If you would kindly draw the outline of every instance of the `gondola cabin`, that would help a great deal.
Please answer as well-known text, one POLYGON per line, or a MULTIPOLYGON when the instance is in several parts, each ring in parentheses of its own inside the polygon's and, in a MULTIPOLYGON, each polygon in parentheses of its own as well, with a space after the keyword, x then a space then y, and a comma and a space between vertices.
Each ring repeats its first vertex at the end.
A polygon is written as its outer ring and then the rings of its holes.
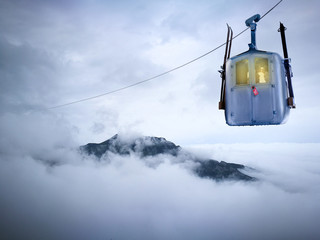
POLYGON ((226 99, 225 108, 225 114, 227 125, 257 125, 280 124, 285 122, 289 113, 289 107, 287 104, 287 87, 284 70, 281 66, 282 64, 282 58, 276 53, 253 50, 249 51, 228 59, 226 67, 226 80, 225 95, 226 99))
POLYGON ((294 107, 293 98, 293 92, 291 97, 287 79, 289 74, 291 89, 291 75, 289 61, 287 58, 288 69, 286 71, 286 62, 279 54, 271 52, 257 50, 255 42, 255 24, 253 20, 256 22, 260 19, 260 15, 256 15, 246 21, 247 26, 251 26, 252 36, 252 42, 248 51, 233 57, 229 58, 232 36, 229 40, 229 31, 227 41, 230 42, 230 46, 227 46, 225 60, 221 73, 223 86, 221 91, 222 97, 218 108, 225 110, 225 115, 226 123, 231 126, 260 125, 273 125, 285 123, 288 118, 290 108, 294 107), (252 28, 252 22, 254 25, 252 28))

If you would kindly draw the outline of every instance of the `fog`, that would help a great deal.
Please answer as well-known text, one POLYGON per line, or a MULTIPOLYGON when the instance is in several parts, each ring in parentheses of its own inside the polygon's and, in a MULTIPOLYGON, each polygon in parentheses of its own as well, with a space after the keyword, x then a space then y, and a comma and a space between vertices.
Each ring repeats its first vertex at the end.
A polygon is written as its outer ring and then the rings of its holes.
MULTIPOLYGON (((1 223, 0 232, 3 239, 318 239, 320 235, 318 224, 320 213, 320 183, 319 144, 256 144, 221 144, 188 146, 182 147, 198 156, 211 158, 221 161, 241 163, 253 169, 247 169, 246 173, 259 179, 255 182, 227 181, 218 183, 212 180, 198 178, 185 165, 176 163, 164 155, 144 160, 135 155, 126 156, 108 155, 108 161, 98 161, 93 157, 85 156, 80 154, 72 136, 73 129, 66 123, 56 120, 52 115, 36 121, 31 117, 27 117, 19 123, 20 127, 6 135, 11 147, 1 147, 0 189, 1 223), (56 131, 54 122, 66 131, 56 131), (24 130, 23 138, 16 132, 24 130), (158 162, 153 166, 150 162, 158 162), (37 127, 41 132, 36 131, 37 127)), ((2 126, 6 127, 5 122, 15 123, 12 117, 2 117, 2 126)))

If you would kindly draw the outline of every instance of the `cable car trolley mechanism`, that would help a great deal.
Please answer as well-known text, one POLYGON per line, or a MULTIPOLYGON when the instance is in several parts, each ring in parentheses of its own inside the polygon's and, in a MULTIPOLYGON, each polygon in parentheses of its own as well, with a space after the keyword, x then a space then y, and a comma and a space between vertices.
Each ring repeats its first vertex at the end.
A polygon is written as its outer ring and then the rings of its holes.
POLYGON ((273 52, 258 50, 256 46, 256 23, 262 18, 257 14, 246 20, 245 25, 251 28, 251 42, 249 45, 249 50, 240 54, 230 58, 230 53, 233 33, 231 28, 228 25, 228 30, 224 60, 222 70, 219 71, 222 79, 219 109, 225 110, 225 115, 226 123, 231 126, 262 125, 275 125, 285 123, 288 117, 291 108, 295 108, 294 97, 291 79, 292 75, 291 68, 286 45, 285 32, 286 28, 280 22, 280 29, 284 58, 278 54, 273 52))

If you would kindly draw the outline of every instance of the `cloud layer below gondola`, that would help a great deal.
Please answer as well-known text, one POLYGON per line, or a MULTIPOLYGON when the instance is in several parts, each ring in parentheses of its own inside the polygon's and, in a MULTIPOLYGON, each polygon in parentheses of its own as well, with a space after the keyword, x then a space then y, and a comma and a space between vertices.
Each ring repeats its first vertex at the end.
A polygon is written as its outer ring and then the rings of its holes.
MULTIPOLYGON (((320 214, 319 199, 320 172, 318 144, 222 144, 189 146, 188 149, 199 156, 244 164, 255 169, 249 173, 260 180, 255 182, 226 181, 218 183, 209 179, 200 179, 184 166, 174 164, 161 155, 147 161, 157 162, 156 167, 150 167, 136 155, 126 156, 110 155, 107 161, 97 162, 95 158, 81 156, 66 134, 54 131, 55 127, 44 121, 37 126, 42 127, 41 134, 26 135, 10 148, 1 148, 0 191, 0 202, 2 214, 0 229, 2 235, 9 239, 31 238, 36 239, 211 239, 297 239, 301 238, 316 239, 320 234, 317 223, 320 214), (45 142, 36 140, 47 133, 51 137, 45 142)), ((25 121, 24 127, 33 129, 33 121, 25 121)), ((8 140, 12 143, 17 136, 8 134, 8 140)))

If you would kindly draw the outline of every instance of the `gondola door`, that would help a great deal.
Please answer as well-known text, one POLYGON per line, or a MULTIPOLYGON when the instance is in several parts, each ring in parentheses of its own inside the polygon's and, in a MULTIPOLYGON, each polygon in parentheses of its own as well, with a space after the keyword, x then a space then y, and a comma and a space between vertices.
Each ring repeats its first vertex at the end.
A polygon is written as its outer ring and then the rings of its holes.
POLYGON ((250 84, 250 79, 249 74, 250 66, 248 58, 241 58, 231 62, 230 65, 230 75, 227 76, 227 88, 226 95, 227 93, 226 112, 226 116, 227 124, 232 125, 251 125, 252 121, 252 104, 250 84))
POLYGON ((252 96, 252 124, 270 124, 273 120, 276 113, 274 103, 274 98, 275 86, 272 81, 271 73, 272 69, 270 68, 269 59, 266 57, 254 57, 252 60, 252 74, 253 76, 251 90, 252 88, 251 98, 252 96))

